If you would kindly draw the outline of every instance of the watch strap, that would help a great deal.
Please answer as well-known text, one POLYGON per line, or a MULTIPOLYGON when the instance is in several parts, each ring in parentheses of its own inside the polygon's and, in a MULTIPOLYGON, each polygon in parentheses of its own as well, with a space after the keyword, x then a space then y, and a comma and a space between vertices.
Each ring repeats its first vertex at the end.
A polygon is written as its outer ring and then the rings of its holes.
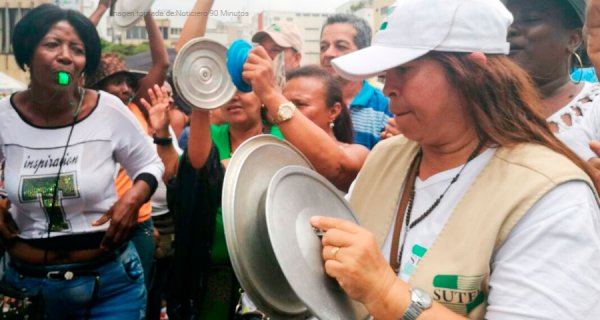
POLYGON ((411 303, 403 315, 401 320, 416 320, 420 314, 424 311, 421 307, 417 302, 412 301, 411 303))

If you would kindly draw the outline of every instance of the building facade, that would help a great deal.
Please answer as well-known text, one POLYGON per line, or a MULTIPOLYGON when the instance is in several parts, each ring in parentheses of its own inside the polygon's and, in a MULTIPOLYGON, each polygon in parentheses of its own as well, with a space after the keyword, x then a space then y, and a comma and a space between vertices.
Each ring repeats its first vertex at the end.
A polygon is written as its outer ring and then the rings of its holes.
POLYGON ((53 0, 30 0, 26 1, 20 0, 0 0, 0 71, 24 83, 29 83, 28 75, 17 66, 14 56, 12 53, 12 37, 14 30, 14 28, 18 21, 32 8, 45 3, 53 3, 53 0))
POLYGON ((392 12, 395 7, 394 4, 396 0, 372 0, 373 16, 373 26, 375 31, 378 31, 381 25, 387 16, 392 12))
POLYGON ((319 64, 319 51, 320 35, 321 29, 327 18, 331 14, 327 13, 309 13, 278 11, 263 11, 253 17, 253 29, 252 34, 262 30, 274 23, 285 21, 295 24, 300 31, 303 39, 302 65, 313 64, 319 64))

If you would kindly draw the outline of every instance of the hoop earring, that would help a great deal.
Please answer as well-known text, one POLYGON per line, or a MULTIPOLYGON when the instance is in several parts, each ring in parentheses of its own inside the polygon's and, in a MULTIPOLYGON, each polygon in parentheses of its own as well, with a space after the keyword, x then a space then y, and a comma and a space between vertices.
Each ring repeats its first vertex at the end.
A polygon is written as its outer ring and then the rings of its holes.
MULTIPOLYGON (((579 66, 579 79, 574 83, 578 84, 580 83, 583 77, 583 70, 584 68, 581 57, 580 56, 575 50, 571 50, 571 53, 575 58, 576 59, 579 66)), ((570 72, 569 73, 570 75, 570 72)))

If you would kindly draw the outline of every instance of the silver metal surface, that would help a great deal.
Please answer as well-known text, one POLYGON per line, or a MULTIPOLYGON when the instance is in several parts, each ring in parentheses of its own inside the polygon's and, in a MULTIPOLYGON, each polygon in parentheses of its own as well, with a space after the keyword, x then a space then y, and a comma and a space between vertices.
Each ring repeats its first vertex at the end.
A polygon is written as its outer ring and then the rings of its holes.
POLYGON ((310 310, 313 315, 320 319, 335 320, 367 319, 369 315, 363 305, 350 299, 335 280, 325 273, 322 255, 322 245, 318 234, 309 222, 310 217, 317 215, 335 217, 358 223, 347 203, 331 183, 314 171, 298 166, 288 166, 279 170, 272 178, 268 188, 265 206, 268 232, 272 247, 279 264, 286 278, 294 291, 310 310))
POLYGON ((112 19, 114 26, 122 29, 126 29, 136 24, 138 20, 143 18, 144 14, 150 13, 154 0, 119 0, 114 3, 114 12, 112 9, 111 12, 112 19))
MULTIPOLYGON (((233 268, 242 287, 259 309, 265 313, 272 319, 305 319, 307 309, 289 285, 278 264, 272 249, 267 230, 264 209, 264 202, 267 188, 272 176, 284 166, 293 165, 305 167, 308 171, 312 167, 307 159, 296 149, 288 143, 270 135, 258 135, 246 141, 238 147, 230 161, 224 179, 222 202, 223 221, 227 245, 233 268)), ((293 198, 295 194, 289 194, 287 198, 293 198)))
POLYGON ((175 86, 181 97, 186 102, 192 106, 202 109, 214 109, 221 106, 230 100, 233 96, 236 90, 234 85, 231 80, 226 67, 226 58, 227 48, 218 42, 205 38, 200 37, 188 41, 185 45, 179 52, 175 59, 173 66, 173 78, 175 86))

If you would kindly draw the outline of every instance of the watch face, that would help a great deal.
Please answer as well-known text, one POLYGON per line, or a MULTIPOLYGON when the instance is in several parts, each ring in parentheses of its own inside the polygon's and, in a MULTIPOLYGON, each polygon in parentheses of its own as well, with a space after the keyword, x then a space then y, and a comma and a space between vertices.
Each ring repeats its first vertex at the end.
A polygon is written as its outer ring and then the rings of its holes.
POLYGON ((428 308, 432 305, 432 300, 429 294, 426 292, 422 290, 417 288, 413 288, 412 291, 412 295, 411 300, 418 303, 424 308, 428 308))
POLYGON ((290 119, 293 115, 296 107, 290 104, 284 104, 280 106, 278 111, 277 114, 279 118, 279 121, 284 121, 290 119))

